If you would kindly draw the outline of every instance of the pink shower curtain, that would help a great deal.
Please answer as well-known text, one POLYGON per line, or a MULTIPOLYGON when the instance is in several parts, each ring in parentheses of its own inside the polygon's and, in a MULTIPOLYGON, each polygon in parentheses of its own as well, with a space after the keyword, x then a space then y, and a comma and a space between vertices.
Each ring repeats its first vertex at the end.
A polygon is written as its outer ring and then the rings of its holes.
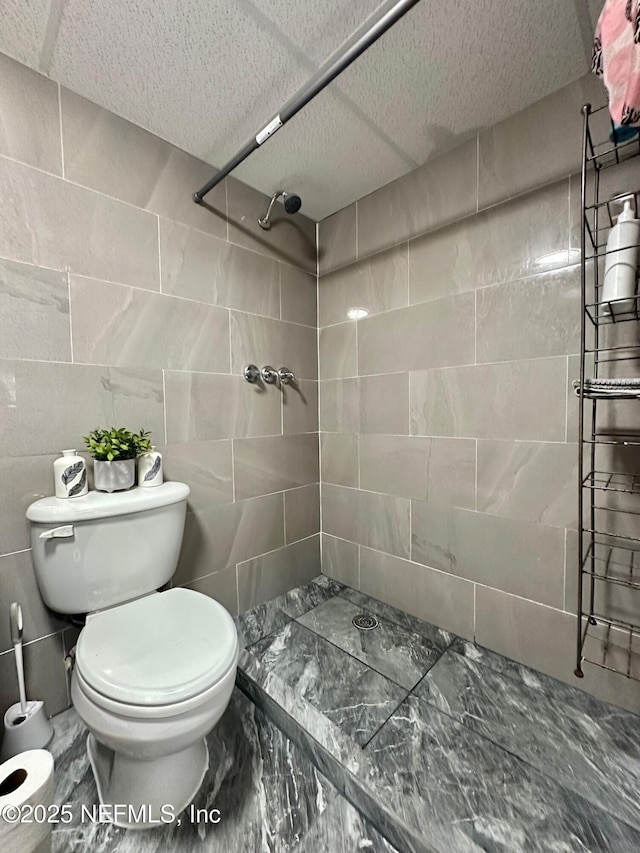
POLYGON ((620 126, 640 126, 640 0, 606 0, 596 28, 594 43, 593 72, 602 77, 609 94, 609 109, 614 122, 620 126))

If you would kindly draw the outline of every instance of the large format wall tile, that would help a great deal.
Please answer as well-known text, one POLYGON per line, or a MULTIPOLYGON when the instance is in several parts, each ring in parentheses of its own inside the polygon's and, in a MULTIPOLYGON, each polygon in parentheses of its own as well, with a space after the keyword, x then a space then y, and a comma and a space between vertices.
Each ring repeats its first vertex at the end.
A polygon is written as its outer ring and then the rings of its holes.
POLYGON ((357 376, 358 372, 357 365, 357 329, 355 320, 322 328, 319 333, 319 371, 320 379, 334 379, 357 376))
POLYGON ((238 439, 234 441, 234 471, 235 493, 238 500, 318 482, 319 478, 318 445, 318 434, 306 434, 257 438, 238 439))
POLYGON ((565 441, 566 358, 549 358, 543 359, 451 368, 412 373, 410 384, 411 414, 411 433, 424 435, 442 435, 498 439, 521 439, 555 441, 565 441))
POLYGON ((30 530, 25 515, 28 506, 37 499, 50 495, 53 491, 53 465, 56 455, 8 457, 3 455, 0 459, 0 548, 0 554, 6 554, 30 548, 30 530))
POLYGON ((280 389, 282 400, 283 428, 284 434, 318 432, 318 382, 311 380, 297 380, 296 382, 280 389))
POLYGON ((406 499, 325 484, 322 485, 322 518, 323 530, 337 537, 402 557, 409 557, 410 545, 410 502, 406 499))
POLYGON ((354 433, 338 433, 322 432, 320 436, 321 458, 321 482, 358 488, 359 484, 358 465, 358 435, 354 433))
POLYGON ((318 287, 319 307, 319 325, 324 326, 342 322, 348 319, 348 310, 354 308, 363 308, 371 314, 407 305, 408 301, 408 246, 404 244, 372 258, 352 264, 344 269, 320 278, 318 287))
POLYGON ((320 532, 320 504, 319 483, 284 492, 285 512, 285 542, 289 544, 316 534, 320 532))
POLYGON ((362 546, 360 550, 360 587, 363 592, 415 616, 464 637, 473 637, 474 623, 474 585, 466 580, 362 546))
POLYGON ((220 603, 234 616, 238 614, 237 575, 236 566, 234 565, 184 585, 188 588, 213 598, 220 603))
POLYGON ((409 374, 398 374, 382 375, 341 380, 324 380, 320 382, 320 430, 328 432, 384 433, 401 435, 409 432, 409 374))
POLYGON ((161 288, 163 292, 203 302, 251 312, 276 318, 280 318, 280 272, 278 262, 183 225, 161 218, 160 225, 161 288))
POLYGON ((5 618, 0 620, 0 652, 10 649, 13 645, 9 629, 8 611, 10 603, 15 601, 21 603, 24 617, 24 643, 61 630, 65 625, 61 618, 46 608, 39 594, 34 572, 30 551, 24 551, 0 557, 0 598, 6 611, 5 618))
POLYGON ((573 354, 580 349, 580 268, 574 267, 533 277, 525 280, 483 288, 477 291, 477 363, 573 354))
POLYGON ((359 568, 359 546, 355 543, 340 539, 323 532, 321 537, 322 547, 322 573, 355 589, 360 589, 359 568))
POLYGON ((64 447, 83 448, 82 436, 98 426, 127 424, 131 429, 143 427, 152 431, 154 440, 160 441, 164 435, 164 422, 162 374, 158 371, 39 362, 0 360, 0 436, 5 457, 57 453, 64 447))
POLYGON ((569 182, 565 180, 526 197, 517 199, 410 242, 410 303, 417 303, 499 282, 518 279, 567 265, 569 242, 568 214, 569 206, 569 182))
POLYGON ((589 692, 640 713, 640 696, 635 682, 625 677, 588 664, 584 664, 584 679, 574 677, 577 621, 574 615, 496 590, 479 586, 476 595, 476 641, 482 645, 589 692))
POLYGON ((282 493, 266 496, 187 514, 183 542, 178 567, 173 579, 175 584, 185 584, 253 557, 282 547, 284 543, 284 510, 282 493))
POLYGON ((358 321, 357 331, 358 351, 358 370, 361 375, 375 374, 473 363, 475 333, 474 324, 475 310, 473 294, 465 294, 388 312, 358 321))
POLYGON ((367 490, 474 509, 475 505, 475 464, 476 446, 473 440, 438 438, 425 438, 413 436, 389 436, 372 434, 359 436, 360 487, 367 490))
POLYGON ((233 499, 233 475, 232 444, 230 440, 194 441, 164 445, 161 449, 163 456, 163 472, 166 480, 185 482, 189 485, 191 491, 188 500, 188 509, 193 511, 206 509, 214 505, 231 503, 233 499))
MULTIPOLYGON (((580 141, 582 134, 583 118, 580 107, 587 102, 599 107, 605 98, 601 82, 590 73, 576 81, 479 134, 479 156, 478 201, 480 209, 576 172, 580 170, 580 141), (563 133, 557 132, 560 125, 563 133)), ((597 140, 606 139, 609 127, 597 140)))
POLYGON ((3 203, 0 209, 0 256, 16 260, 155 290, 159 290, 157 218, 150 214, 26 166, 0 158, 0 184, 3 188, 3 203))
POLYGON ((360 379, 347 379, 345 380, 323 380, 319 382, 319 427, 322 432, 338 432, 353 434, 360 432, 360 379))
POLYGON ((0 54, 0 150, 1 154, 58 175, 62 174, 61 143, 57 84, 8 57, 0 54))
POLYGON ((206 201, 216 212, 212 212, 194 203, 191 196, 210 178, 214 168, 169 144, 158 137, 69 91, 61 88, 61 101, 65 167, 65 177, 85 186, 198 229, 223 237, 227 237, 225 183, 209 192, 206 201))
MULTIPOLYGON (((317 277, 287 264, 279 264, 280 270, 281 312, 281 319, 314 327, 317 325, 317 277)), ((255 313, 261 313, 253 307, 248 308, 255 313)), ((255 288, 254 292, 260 293, 260 288, 255 288)))
POLYGON ((295 587, 309 581, 320 573, 320 536, 316 535, 275 551, 239 564, 237 568, 238 578, 238 595, 240 612, 250 609, 295 587))
POLYGON ((293 216, 285 213, 283 205, 278 202, 274 204, 270 218, 273 227, 267 232, 258 225, 258 218, 263 215, 268 201, 261 193, 232 177, 226 178, 229 226, 228 237, 231 242, 296 266, 314 275, 316 274, 317 258, 315 224, 302 213, 293 216))
POLYGON ((389 375, 367 376, 356 379, 359 399, 359 432, 364 433, 382 433, 405 434, 409 432, 409 375, 405 373, 395 373, 389 375))
POLYGON ((320 275, 349 264, 356 260, 357 254, 357 217, 356 202, 340 210, 318 223, 318 270, 320 275))
POLYGON ((577 523, 577 505, 576 494, 578 453, 574 444, 500 441, 478 441, 477 472, 478 510, 510 518, 527 520, 558 527, 575 527, 577 523))
POLYGON ((284 322, 237 311, 231 311, 231 364, 233 373, 241 373, 245 365, 252 363, 262 366, 268 364, 277 369, 284 365, 292 370, 298 379, 317 379, 318 371, 317 346, 317 334, 315 329, 302 325, 284 322))
POLYGON ((412 541, 411 554, 413 560, 483 584, 501 589, 548 604, 561 607, 563 601, 564 531, 527 522, 514 520, 456 508, 444 508, 428 503, 412 501, 411 508, 412 541))
POLYGON ((129 287, 72 276, 71 281, 71 299, 74 357, 77 362, 121 366, 228 373, 230 365, 229 324, 229 310, 129 287), (165 334, 170 327, 171 335, 165 334))
POLYGON ((2 334, 0 338, 0 358, 30 359, 58 361, 71 361, 71 345, 68 282, 66 274, 26 264, 0 260, 0 315, 2 319, 2 334))
POLYGON ((476 211, 477 189, 477 144, 475 138, 448 153, 429 161, 425 165, 394 181, 358 201, 357 209, 358 221, 358 255, 363 257, 387 247, 476 211))
POLYGON ((281 405, 280 395, 276 389, 251 386, 240 376, 227 376, 220 374, 212 374, 177 372, 166 372, 165 377, 167 423, 167 441, 172 442, 199 441, 226 438, 281 434, 282 430, 281 405))

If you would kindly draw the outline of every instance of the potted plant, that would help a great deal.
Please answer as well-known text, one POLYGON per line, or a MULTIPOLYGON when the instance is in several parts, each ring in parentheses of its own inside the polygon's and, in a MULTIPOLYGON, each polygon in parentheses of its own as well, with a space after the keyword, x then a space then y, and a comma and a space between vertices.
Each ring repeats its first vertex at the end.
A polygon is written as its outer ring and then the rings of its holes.
POLYGON ((123 428, 112 428, 108 429, 96 429, 83 438, 88 451, 94 460, 94 481, 96 490, 110 492, 129 489, 135 484, 136 458, 142 453, 149 452, 151 448, 150 433, 141 429, 139 433, 133 433, 123 428))

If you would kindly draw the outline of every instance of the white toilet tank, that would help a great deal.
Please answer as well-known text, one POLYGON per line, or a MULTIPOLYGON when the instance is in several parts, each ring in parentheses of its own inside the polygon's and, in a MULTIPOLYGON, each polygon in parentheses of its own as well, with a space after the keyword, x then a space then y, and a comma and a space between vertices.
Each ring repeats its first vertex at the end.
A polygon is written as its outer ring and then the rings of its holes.
POLYGON ((86 613, 119 604, 156 590, 171 578, 176 568, 182 540, 189 487, 183 483, 169 482, 153 488, 136 488, 126 492, 108 494, 94 491, 83 497, 68 499, 50 497, 38 500, 29 506, 26 515, 31 524, 31 538, 36 579, 43 599, 50 608, 61 613, 86 613))

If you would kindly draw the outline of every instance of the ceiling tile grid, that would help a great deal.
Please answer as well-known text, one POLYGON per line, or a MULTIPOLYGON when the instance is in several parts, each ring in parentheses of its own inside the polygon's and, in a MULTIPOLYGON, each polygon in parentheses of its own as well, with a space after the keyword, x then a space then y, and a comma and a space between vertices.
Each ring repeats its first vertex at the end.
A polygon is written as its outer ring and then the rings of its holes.
MULTIPOLYGON (((283 185, 302 195, 305 214, 319 220, 410 170, 419 164, 582 76, 588 69, 591 33, 603 0, 536 0, 535 4, 506 0, 422 0, 324 92, 235 171, 235 176, 268 195, 283 185)), ((84 0, 0 0, 0 50, 46 73, 66 87, 214 165, 223 165, 363 22, 393 5, 393 0, 325 0, 324 4, 302 0, 124 0, 114 3, 88 3, 84 0)))

